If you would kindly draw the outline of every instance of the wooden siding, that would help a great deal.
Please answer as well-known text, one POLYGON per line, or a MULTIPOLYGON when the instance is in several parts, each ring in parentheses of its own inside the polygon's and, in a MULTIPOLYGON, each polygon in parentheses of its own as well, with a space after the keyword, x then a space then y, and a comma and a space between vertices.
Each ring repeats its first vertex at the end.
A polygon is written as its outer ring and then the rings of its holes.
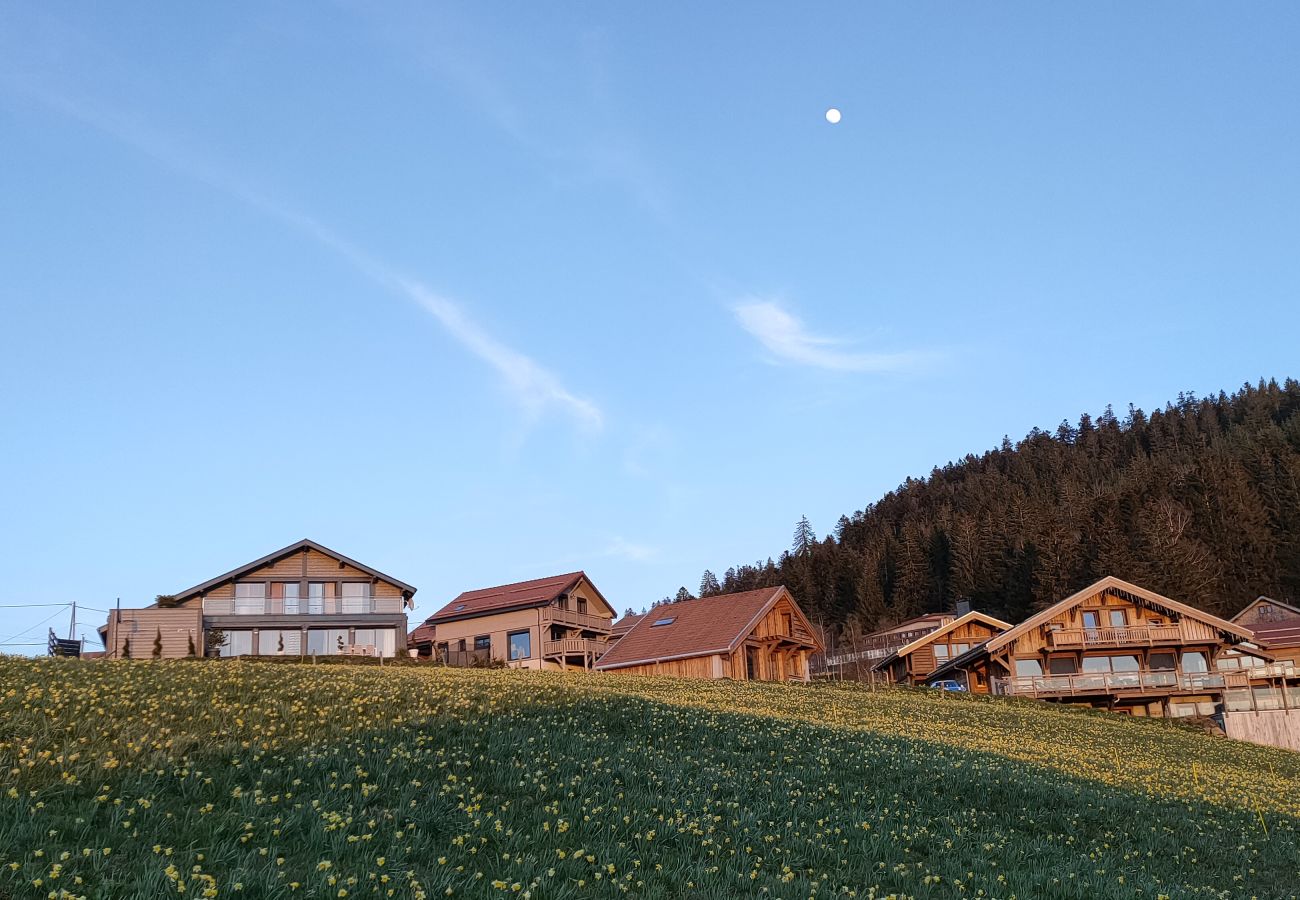
POLYGON ((110 611, 105 655, 109 658, 124 658, 128 641, 132 659, 153 659, 155 642, 160 632, 162 639, 162 658, 177 659, 189 656, 189 644, 192 636, 196 655, 203 655, 203 626, 199 609, 184 606, 170 609, 149 608, 110 611))
MULTIPOLYGON (((1108 617, 1111 610, 1121 610, 1125 612, 1127 627, 1172 624, 1171 617, 1160 612, 1148 609, 1116 595, 1106 592, 1062 611, 1040 626, 1031 629, 1012 643, 1009 649, 1012 656, 1028 656, 1040 654, 1053 648, 1049 634, 1050 627, 1054 625, 1064 629, 1080 629, 1084 627, 1083 616, 1085 612, 1097 612, 1099 616, 1099 632, 1109 627, 1108 617)), ((1189 636, 1194 633, 1207 643, 1218 643, 1218 637, 1213 628, 1208 625, 1184 617, 1182 624, 1188 627, 1189 636)))
POLYGON ((616 670, 611 670, 610 674, 620 675, 624 674, 651 675, 706 679, 717 679, 729 677, 729 667, 723 655, 710 655, 621 668, 616 670))
MULTIPOLYGON (((343 578, 359 578, 368 580, 372 577, 360 570, 342 563, 317 551, 311 550, 306 553, 305 577, 314 580, 323 580, 343 578)), ((298 569, 300 574, 304 574, 302 569, 298 569)))

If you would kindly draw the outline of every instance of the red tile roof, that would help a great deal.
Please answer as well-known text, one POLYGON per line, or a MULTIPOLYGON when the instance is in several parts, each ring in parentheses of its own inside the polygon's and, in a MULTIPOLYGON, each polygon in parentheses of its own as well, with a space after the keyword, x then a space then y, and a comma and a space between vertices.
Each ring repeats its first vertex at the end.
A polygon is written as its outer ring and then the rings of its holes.
POLYGON ((667 659, 686 658, 730 651, 741 642, 759 617, 785 588, 775 587, 753 591, 715 596, 658 606, 635 622, 630 631, 599 658, 597 669, 609 669, 667 659), (672 619, 671 623, 660 626, 654 623, 672 619))
POLYGON ((1255 638, 1267 648, 1290 647, 1300 646, 1300 619, 1292 619, 1287 621, 1259 624, 1248 626, 1254 634, 1255 638))
POLYGON ((586 575, 580 571, 550 577, 464 592, 427 619, 424 624, 433 624, 469 618, 511 610, 549 605, 561 594, 575 586, 586 575))
POLYGON ((432 643, 435 637, 436 630, 435 626, 426 622, 420 625, 412 631, 408 637, 408 647, 416 647, 425 643, 432 643))
POLYGON ((645 614, 630 614, 621 618, 612 625, 611 636, 618 637, 625 634, 638 622, 643 618, 645 614))

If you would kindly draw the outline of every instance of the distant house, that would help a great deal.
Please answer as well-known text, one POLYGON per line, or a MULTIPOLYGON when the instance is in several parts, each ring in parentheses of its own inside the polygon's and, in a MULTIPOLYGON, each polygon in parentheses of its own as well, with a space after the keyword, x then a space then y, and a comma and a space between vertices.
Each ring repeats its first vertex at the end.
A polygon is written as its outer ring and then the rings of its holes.
POLYGON ((610 641, 611 644, 626 635, 637 622, 644 618, 644 614, 628 614, 614 622, 611 630, 610 641))
POLYGON ((784 586, 660 605, 632 623, 626 634, 597 660, 596 668, 603 672, 744 680, 809 681, 808 657, 822 649, 812 626, 784 586))
POLYGON ((1232 618, 1232 622, 1250 629, 1258 643, 1279 661, 1289 661, 1300 668, 1300 608, 1266 597, 1259 597, 1232 618))
POLYGON ((483 665, 495 660, 511 667, 537 669, 592 668, 598 656, 605 651, 615 611, 588 577, 582 571, 465 592, 437 611, 411 633, 409 644, 423 654, 453 665, 483 665))
POLYGON ((957 617, 950 613, 933 613, 919 616, 885 627, 859 638, 839 639, 823 654, 816 654, 811 661, 812 671, 816 674, 842 672, 851 669, 858 672, 864 672, 902 647, 953 621, 957 617))
POLYGON ((994 636, 1011 628, 1010 624, 976 611, 971 611, 904 645, 874 665, 873 670, 886 674, 894 682, 912 684, 927 684, 936 668, 982 644, 994 636))
POLYGON ((1257 643, 1251 630, 1114 577, 1107 577, 935 668, 928 679, 953 678, 965 681, 970 691, 1090 705, 1141 716, 1209 715, 1226 708, 1253 709, 1256 686, 1266 687, 1269 677, 1286 675, 1257 643))
POLYGON ((114 610, 100 632, 108 658, 178 658, 188 656, 286 656, 352 654, 393 656, 406 636, 406 614, 416 588, 312 541, 305 539, 143 608, 114 610))

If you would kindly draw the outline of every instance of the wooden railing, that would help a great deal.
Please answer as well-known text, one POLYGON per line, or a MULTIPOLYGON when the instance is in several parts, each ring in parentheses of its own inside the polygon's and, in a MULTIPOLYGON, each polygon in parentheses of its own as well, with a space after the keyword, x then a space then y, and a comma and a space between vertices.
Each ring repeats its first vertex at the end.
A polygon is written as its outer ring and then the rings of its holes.
POLYGON ((576 656, 590 654, 599 655, 609 646, 605 643, 593 640, 577 638, 568 638, 559 640, 543 642, 543 657, 568 656, 576 656))
POLYGON ((1102 646, 1152 646, 1201 642, 1214 639, 1214 632, 1208 628, 1192 627, 1187 623, 1161 625, 1112 626, 1093 628, 1062 628, 1048 631, 1048 644, 1054 648, 1072 648, 1102 646))
POLYGON ((605 616, 599 616, 558 607, 552 606, 543 608, 542 613, 543 622, 605 633, 609 633, 612 626, 612 618, 605 616))
POLYGON ((203 603, 203 614, 209 616, 252 615, 340 615, 363 614, 397 614, 403 611, 403 602, 401 598, 376 597, 352 598, 327 597, 291 599, 273 598, 260 599, 204 598, 203 603))
POLYGON ((1249 679, 1245 671, 1225 672, 1183 673, 1172 671, 1138 671, 1109 673, 1086 673, 1034 676, 1015 676, 993 680, 993 693, 1018 696, 1056 696, 1145 693, 1159 694, 1186 691, 1221 690, 1227 687, 1248 685, 1249 679))

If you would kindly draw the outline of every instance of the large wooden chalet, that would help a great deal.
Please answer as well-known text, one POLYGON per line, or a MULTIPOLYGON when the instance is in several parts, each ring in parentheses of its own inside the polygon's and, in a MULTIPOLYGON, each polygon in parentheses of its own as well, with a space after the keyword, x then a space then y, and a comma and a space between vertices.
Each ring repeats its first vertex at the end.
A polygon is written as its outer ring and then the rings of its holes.
POLYGON ((595 667, 600 671, 627 674, 669 675, 710 679, 785 681, 809 681, 809 657, 823 648, 810 623, 784 586, 722 595, 656 606, 633 622, 627 632, 601 656, 595 667))
POLYGON ((1232 692, 1247 692, 1272 677, 1286 677, 1271 655, 1257 643, 1251 630, 1114 577, 1107 577, 937 667, 929 676, 930 681, 951 677, 963 681, 970 691, 1091 705, 1142 716, 1170 716, 1209 715, 1222 710, 1232 692))

